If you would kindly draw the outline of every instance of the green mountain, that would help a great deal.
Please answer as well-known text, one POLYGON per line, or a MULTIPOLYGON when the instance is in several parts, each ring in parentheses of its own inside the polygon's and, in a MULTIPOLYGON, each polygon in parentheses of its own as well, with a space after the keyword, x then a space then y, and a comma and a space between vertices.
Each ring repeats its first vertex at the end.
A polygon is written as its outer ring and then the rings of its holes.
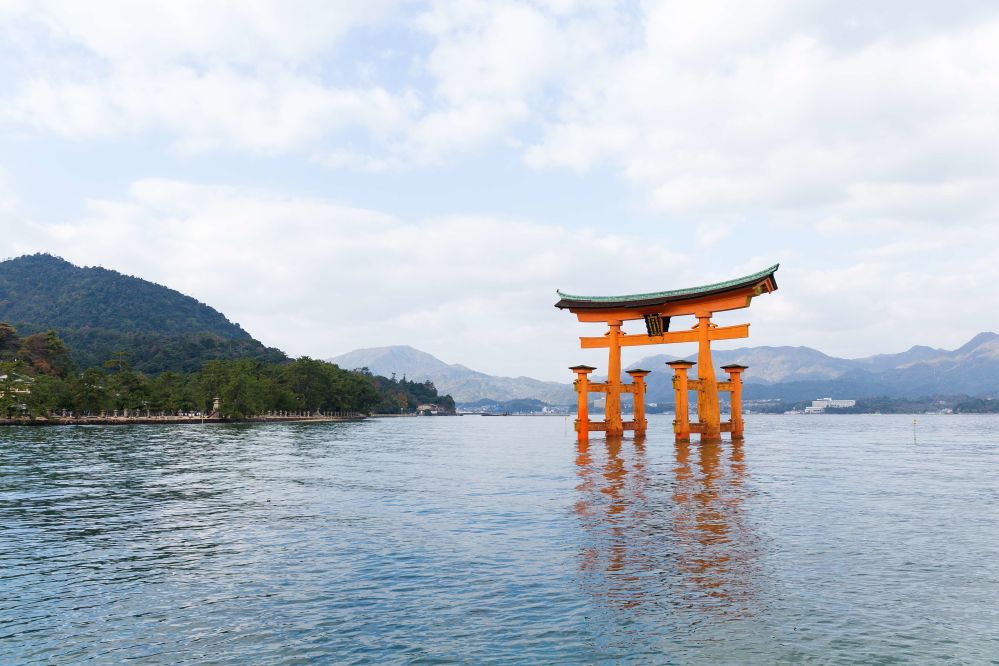
POLYGON ((273 362, 285 360, 286 356, 279 350, 266 347, 238 325, 213 308, 179 292, 145 280, 98 267, 78 267, 60 258, 45 254, 34 254, 0 262, 0 320, 13 324, 22 335, 54 328, 72 351, 73 360, 79 368, 98 367, 117 353, 124 352, 129 363, 138 371, 155 374, 167 370, 186 372, 198 370, 205 361, 244 358, 273 362))

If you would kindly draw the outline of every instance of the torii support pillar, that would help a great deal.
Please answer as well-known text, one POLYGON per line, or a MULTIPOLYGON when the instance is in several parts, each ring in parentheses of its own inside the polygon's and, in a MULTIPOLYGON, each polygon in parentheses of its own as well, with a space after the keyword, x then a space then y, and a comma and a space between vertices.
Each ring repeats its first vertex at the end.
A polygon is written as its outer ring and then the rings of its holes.
POLYGON ((675 393, 675 413, 674 426, 675 438, 677 442, 690 442, 690 436, 688 371, 696 364, 687 361, 679 360, 667 364, 674 370, 673 384, 675 393))
POLYGON ((645 377, 652 371, 641 369, 628 370, 627 373, 632 379, 631 390, 633 394, 633 414, 634 432, 636 436, 645 434, 647 427, 647 421, 645 417, 645 377))
POLYGON ((731 437, 734 441, 743 439, 743 426, 742 403, 741 395, 742 389, 742 383, 741 374, 748 367, 740 364, 729 364, 721 367, 729 374, 729 382, 731 386, 731 398, 730 402, 731 420, 731 437))
POLYGON ((589 383, 588 375, 596 369, 591 366, 580 365, 569 368, 577 374, 577 378, 573 385, 577 393, 577 417, 575 425, 577 433, 577 440, 580 442, 587 442, 589 430, 588 405, 589 383))
POLYGON ((621 413, 621 354, 620 339, 623 322, 619 320, 610 320, 608 324, 607 340, 609 349, 608 370, 606 385, 605 413, 606 435, 611 436, 622 436, 624 431, 621 413))
POLYGON ((695 314, 698 321, 696 328, 698 340, 698 419, 701 441, 716 441, 721 439, 720 413, 718 395, 718 386, 711 355, 710 343, 712 338, 711 333, 712 327, 716 327, 710 322, 712 312, 699 312, 695 314))

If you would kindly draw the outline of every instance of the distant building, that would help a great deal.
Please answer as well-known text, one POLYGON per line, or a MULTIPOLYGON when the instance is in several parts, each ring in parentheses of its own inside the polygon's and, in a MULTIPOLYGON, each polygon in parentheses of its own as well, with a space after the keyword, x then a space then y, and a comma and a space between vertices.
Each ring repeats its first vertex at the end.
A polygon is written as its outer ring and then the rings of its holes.
POLYGON ((806 414, 823 413, 828 408, 844 408, 853 407, 857 404, 855 400, 836 400, 827 397, 813 400, 811 406, 806 407, 804 411, 806 414))
POLYGON ((4 397, 9 389, 11 395, 31 395, 30 385, 35 381, 31 378, 17 373, 0 374, 0 397, 4 397))

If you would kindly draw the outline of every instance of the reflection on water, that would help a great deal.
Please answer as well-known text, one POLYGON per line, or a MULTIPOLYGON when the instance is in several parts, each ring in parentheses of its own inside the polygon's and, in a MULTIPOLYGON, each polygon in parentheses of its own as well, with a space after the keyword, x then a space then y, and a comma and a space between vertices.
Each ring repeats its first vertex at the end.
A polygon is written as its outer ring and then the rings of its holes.
POLYGON ((676 539, 679 567, 706 596, 719 602, 715 607, 726 612, 745 612, 750 609, 754 590, 755 559, 758 549, 758 538, 747 525, 742 508, 745 497, 745 468, 743 442, 731 442, 727 456, 720 442, 698 444, 696 462, 691 463, 691 446, 687 443, 676 445, 673 533, 676 539))
POLYGON ((584 583, 590 593, 621 609, 637 609, 648 603, 656 607, 666 601, 726 615, 741 616, 751 612, 760 573, 756 563, 760 539, 747 524, 742 506, 746 497, 744 443, 676 444, 674 465, 666 472, 649 476, 644 439, 609 438, 605 441, 578 444, 576 455, 578 499, 574 508, 587 535, 580 559, 584 583))

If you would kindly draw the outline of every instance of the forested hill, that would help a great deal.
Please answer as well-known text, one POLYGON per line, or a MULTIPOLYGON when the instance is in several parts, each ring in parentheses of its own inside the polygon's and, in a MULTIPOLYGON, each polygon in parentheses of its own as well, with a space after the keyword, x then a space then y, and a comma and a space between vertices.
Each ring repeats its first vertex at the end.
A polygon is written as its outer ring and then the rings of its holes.
POLYGON ((126 333, 153 333, 161 335, 183 335, 193 333, 209 333, 231 340, 249 340, 252 336, 215 309, 179 292, 157 284, 100 267, 78 267, 60 258, 45 254, 35 254, 0 262, 0 321, 31 323, 43 327, 77 329, 81 328, 102 329, 126 333))
POLYGON ((166 371, 191 372, 200 368, 205 361, 250 358, 270 362, 280 362, 287 358, 280 350, 266 347, 215 309, 179 292, 157 284, 100 267, 78 267, 60 258, 45 254, 34 254, 0 262, 0 320, 12 323, 22 335, 54 329, 72 350, 73 360, 79 368, 96 367, 122 351, 136 370, 149 373, 166 371))

